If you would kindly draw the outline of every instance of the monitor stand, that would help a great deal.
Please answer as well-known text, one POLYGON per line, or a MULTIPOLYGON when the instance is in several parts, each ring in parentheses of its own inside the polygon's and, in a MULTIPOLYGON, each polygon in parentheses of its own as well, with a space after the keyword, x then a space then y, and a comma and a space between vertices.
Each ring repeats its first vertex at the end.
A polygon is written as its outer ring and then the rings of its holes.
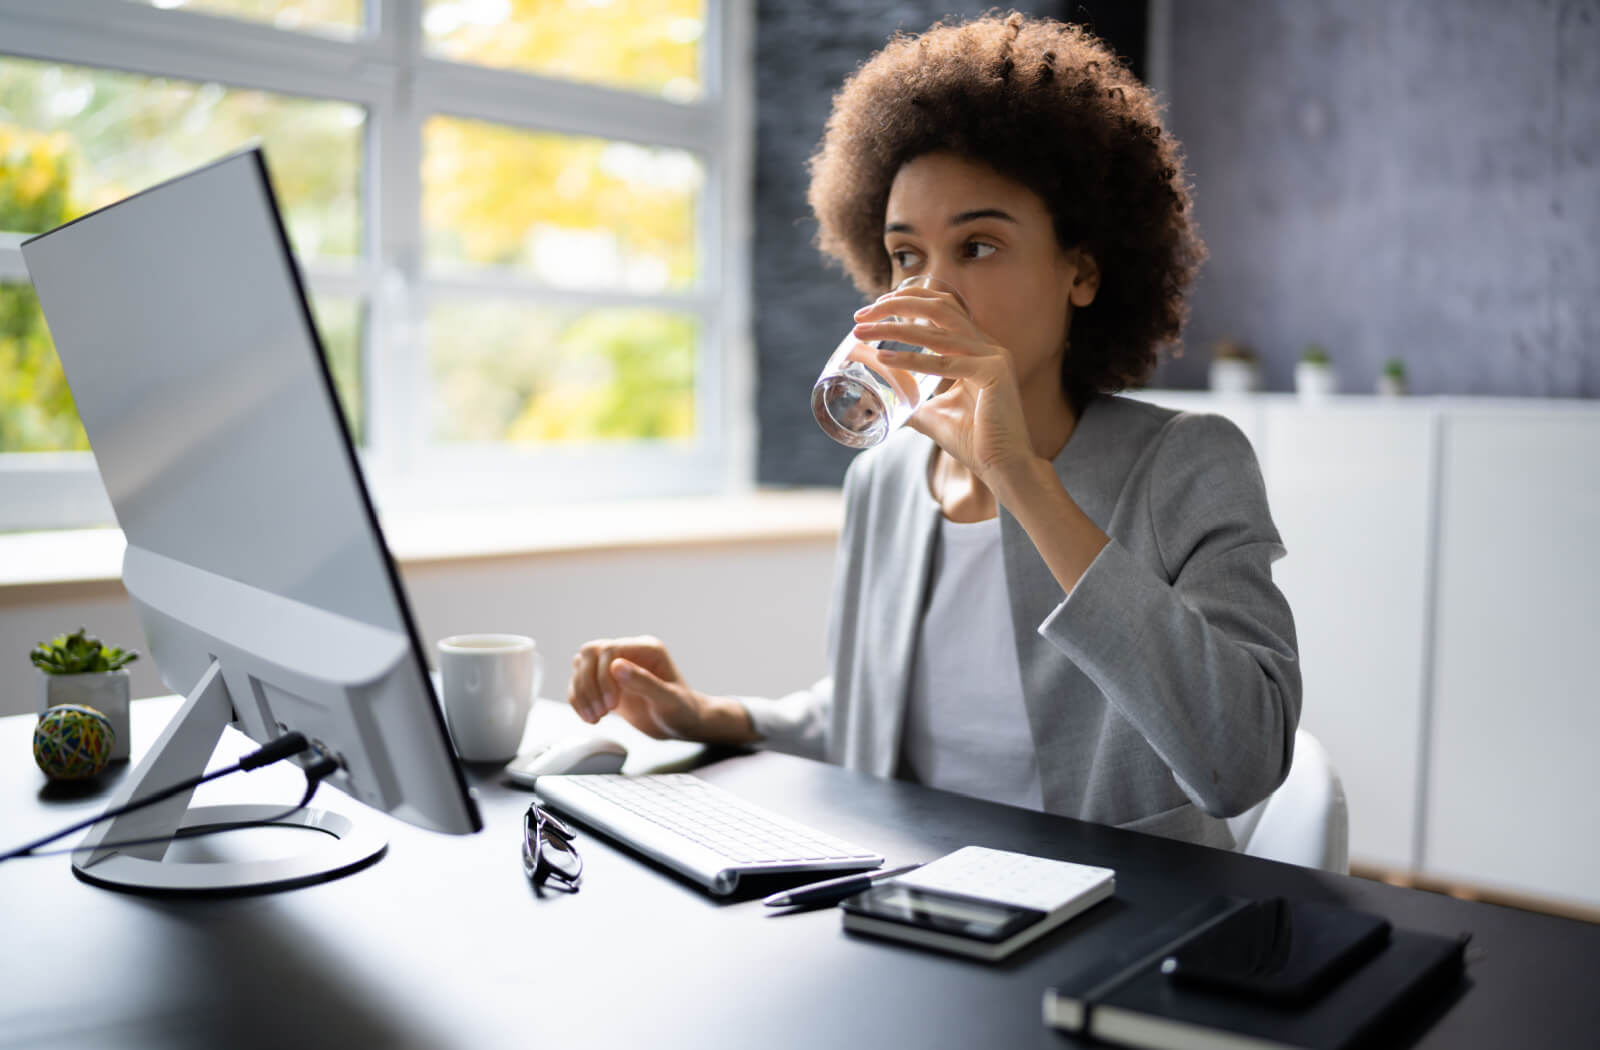
MULTIPOLYGON (((73 873, 83 881, 107 888, 141 893, 214 895, 291 888, 340 877, 375 861, 387 848, 387 837, 340 814, 309 808, 265 826, 296 828, 307 841, 307 850, 286 857, 247 861, 185 862, 168 857, 170 841, 120 847, 109 844, 135 839, 172 837, 179 829, 260 820, 281 812, 288 806, 244 805, 189 807, 193 790, 95 824, 73 855, 73 873)), ((203 773, 224 730, 235 714, 219 663, 214 659, 158 740, 108 804, 108 811, 203 773)))

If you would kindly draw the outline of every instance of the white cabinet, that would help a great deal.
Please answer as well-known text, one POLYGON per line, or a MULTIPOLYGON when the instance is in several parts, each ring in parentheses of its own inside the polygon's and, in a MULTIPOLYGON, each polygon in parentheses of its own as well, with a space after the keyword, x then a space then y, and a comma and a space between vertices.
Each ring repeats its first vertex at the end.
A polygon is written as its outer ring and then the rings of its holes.
POLYGON ((1314 406, 1289 395, 1223 396, 1150 390, 1137 396, 1172 407, 1221 413, 1238 423, 1258 450, 1275 519, 1289 551, 1274 573, 1295 611, 1303 667, 1305 727, 1327 746, 1350 797, 1352 859, 1600 906, 1600 621, 1600 402, 1341 397, 1314 406))
POLYGON ((1453 412, 1444 420, 1435 681, 1425 820, 1424 865, 1437 873, 1600 904, 1600 562, 1600 413, 1506 413, 1453 412))
POLYGON ((1426 614, 1431 498, 1432 413, 1367 403, 1303 408, 1288 402, 1267 406, 1260 448, 1272 511, 1288 552, 1273 571, 1295 614, 1304 686, 1302 725, 1325 745, 1345 784, 1350 811, 1351 855, 1390 867, 1415 866, 1418 776, 1425 689, 1426 614))

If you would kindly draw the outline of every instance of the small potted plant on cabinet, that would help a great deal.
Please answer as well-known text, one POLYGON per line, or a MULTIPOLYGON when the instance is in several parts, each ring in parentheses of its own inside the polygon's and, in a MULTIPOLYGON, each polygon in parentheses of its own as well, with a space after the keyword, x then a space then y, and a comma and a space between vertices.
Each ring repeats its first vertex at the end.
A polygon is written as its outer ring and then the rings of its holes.
POLYGON ((1229 394, 1243 394, 1257 390, 1259 383, 1259 366, 1255 355, 1245 344, 1229 339, 1223 339, 1214 344, 1208 375, 1208 385, 1213 392, 1229 394))
POLYGON ((1310 344, 1304 350, 1295 370, 1295 384, 1297 392, 1306 400, 1319 400, 1335 392, 1337 384, 1329 353, 1322 345, 1310 344))
POLYGON ((57 705, 72 704, 93 708, 103 714, 110 723, 115 737, 110 757, 112 761, 129 758, 130 685, 127 664, 138 658, 138 651, 106 646, 97 638, 89 636, 81 626, 77 631, 38 645, 30 653, 31 662, 42 672, 40 715, 57 705))
POLYGON ((1394 357, 1386 360, 1378 378, 1377 393, 1382 396, 1401 396, 1407 393, 1407 375, 1404 360, 1394 357))

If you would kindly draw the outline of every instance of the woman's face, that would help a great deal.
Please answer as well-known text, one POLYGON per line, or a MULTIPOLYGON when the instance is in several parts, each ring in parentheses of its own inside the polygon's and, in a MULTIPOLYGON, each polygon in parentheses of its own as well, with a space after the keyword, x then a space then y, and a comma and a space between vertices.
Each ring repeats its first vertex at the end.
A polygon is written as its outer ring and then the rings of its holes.
POLYGON ((918 156, 901 167, 891 187, 886 210, 884 244, 893 265, 892 282, 917 274, 931 275, 955 286, 967 304, 977 326, 1012 353, 1023 395, 1045 383, 1060 390, 1060 370, 1073 306, 1088 306, 1098 286, 1098 269, 1083 252, 1062 250, 1055 237, 1052 219, 1043 201, 1029 189, 980 163, 949 153, 918 156))

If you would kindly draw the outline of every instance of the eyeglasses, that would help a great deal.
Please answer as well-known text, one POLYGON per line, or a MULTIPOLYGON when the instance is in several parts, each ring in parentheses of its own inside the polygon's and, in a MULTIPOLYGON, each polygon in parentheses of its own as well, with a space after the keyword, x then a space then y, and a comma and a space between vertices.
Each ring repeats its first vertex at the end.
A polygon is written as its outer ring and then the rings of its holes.
POLYGON ((582 860, 572 843, 577 834, 571 827, 532 802, 525 813, 522 859, 525 873, 537 889, 548 883, 567 892, 577 892, 581 880, 582 860))

